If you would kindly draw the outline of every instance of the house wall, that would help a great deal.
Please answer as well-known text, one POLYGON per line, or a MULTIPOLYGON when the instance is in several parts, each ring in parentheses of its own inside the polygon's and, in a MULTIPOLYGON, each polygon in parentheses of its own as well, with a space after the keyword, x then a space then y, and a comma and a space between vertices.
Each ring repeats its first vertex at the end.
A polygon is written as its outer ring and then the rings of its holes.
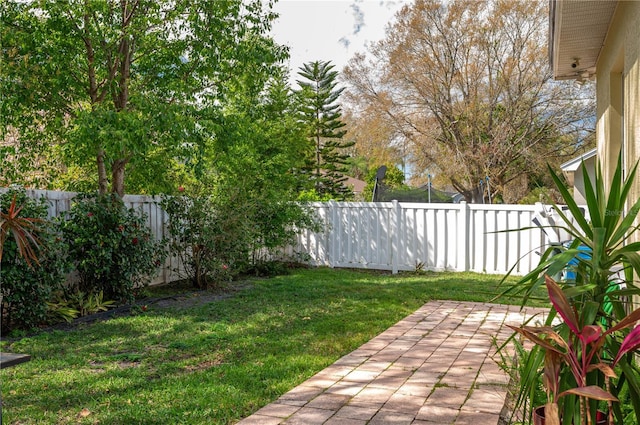
POLYGON ((573 175, 573 187, 574 185, 573 197, 577 204, 582 205, 586 205, 586 198, 585 183, 583 175, 583 167, 586 167, 591 182, 595 181, 596 160, 594 156, 585 160, 584 163, 579 166, 573 175))
MULTIPOLYGON (((624 165, 627 170, 640 159, 640 1, 620 1, 615 13, 597 64, 597 131, 598 155, 603 165, 605 177, 610 181, 615 170, 618 154, 622 149, 624 165)), ((640 198, 640 178, 636 180, 630 199, 640 198)))
MULTIPOLYGON (((597 134, 598 154, 603 164, 605 175, 610 181, 616 166, 618 152, 622 151, 624 168, 628 170, 640 159, 640 1, 619 1, 597 64, 597 134)), ((629 199, 634 200, 640 198, 640 177, 637 176, 629 199)), ((636 241, 640 240, 640 231, 634 234, 636 241)), ((634 304, 640 304, 640 297, 634 297, 634 304)))

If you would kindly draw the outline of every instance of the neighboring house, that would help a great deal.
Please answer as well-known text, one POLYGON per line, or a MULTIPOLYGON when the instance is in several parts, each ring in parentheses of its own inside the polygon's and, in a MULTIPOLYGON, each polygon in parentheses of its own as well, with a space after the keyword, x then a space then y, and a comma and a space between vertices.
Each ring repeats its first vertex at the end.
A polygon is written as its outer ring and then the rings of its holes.
POLYGON ((588 172, 589 177, 592 182, 595 178, 596 149, 593 149, 580 156, 562 164, 560 167, 566 178, 569 185, 573 187, 573 194, 574 198, 579 205, 586 205, 585 191, 585 187, 583 175, 583 166, 588 172))
POLYGON ((347 175, 347 179, 344 183, 345 186, 352 189, 354 196, 355 200, 359 201, 363 201, 363 191, 366 185, 366 182, 347 175))
MULTIPOLYGON (((556 79, 572 79, 579 80, 590 79, 595 76, 597 97, 597 124, 596 129, 597 157, 603 167, 604 176, 610 181, 613 175, 619 153, 622 152, 624 168, 628 170, 640 157, 640 1, 606 1, 550 0, 550 57, 553 74, 556 79)), ((636 181, 630 199, 640 198, 640 182, 636 181)))

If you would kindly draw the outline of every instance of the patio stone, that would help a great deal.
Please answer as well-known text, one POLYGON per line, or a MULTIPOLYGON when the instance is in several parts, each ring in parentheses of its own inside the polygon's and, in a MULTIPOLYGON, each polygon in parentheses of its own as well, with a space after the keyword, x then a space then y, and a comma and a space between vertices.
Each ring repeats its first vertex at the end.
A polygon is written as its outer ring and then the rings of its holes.
POLYGON ((332 386, 326 390, 326 393, 330 393, 337 394, 353 396, 359 393, 364 388, 364 384, 355 382, 341 381, 336 383, 332 386))
POLYGON ((474 413, 466 412, 462 411, 455 421, 455 425, 497 425, 500 419, 499 413, 497 414, 478 413, 474 413))
POLYGON ((462 407, 462 411, 467 412, 467 411, 489 413, 495 413, 495 405, 503 405, 507 394, 507 388, 500 390, 497 387, 492 389, 475 389, 462 407))
POLYGON ((286 418, 290 416, 300 409, 300 407, 296 406, 278 403, 272 403, 262 408, 256 412, 258 415, 265 416, 281 418, 286 418))
POLYGON ((413 422, 414 416, 410 414, 400 413, 392 411, 380 410, 372 419, 369 423, 369 425, 409 425, 413 422))
POLYGON ((304 407, 282 423, 288 425, 320 425, 325 423, 335 412, 331 410, 304 407))
POLYGON ((396 393, 390 397, 388 401, 384 404, 383 409, 390 411, 392 411, 411 414, 413 418, 418 412, 423 405, 427 397, 423 397, 400 394, 396 393))
POLYGON ((460 389, 447 387, 437 387, 433 392, 428 398, 428 402, 433 405, 440 406, 450 406, 452 405, 460 407, 463 405, 468 396, 469 390, 460 389))
POLYGON ((336 412, 336 417, 338 417, 363 420, 368 421, 378 412, 378 408, 373 408, 358 406, 349 405, 343 407, 336 412))
POLYGON ((338 394, 324 393, 315 398, 305 406, 310 407, 325 409, 330 410, 338 410, 348 402, 351 398, 351 396, 338 394))
POLYGON ((417 414, 416 419, 424 421, 433 424, 433 423, 440 424, 448 424, 453 423, 460 412, 459 410, 453 407, 440 406, 430 405, 424 405, 417 414))
POLYGON ((338 417, 333 417, 324 423, 324 425, 366 425, 368 421, 362 420, 354 419, 338 417))
POLYGON ((257 414, 256 414, 244 419, 237 424, 240 425, 277 425, 282 423, 282 419, 276 417, 264 416, 257 414))
POLYGON ((302 385, 297 387, 285 394, 279 399, 284 400, 303 400, 307 401, 312 399, 323 392, 322 388, 302 385))
POLYGON ((440 301, 432 301, 360 347, 266 406, 239 422, 240 425, 367 425, 497 425, 506 397, 506 385, 510 378, 495 362, 496 354, 494 342, 503 343, 513 332, 503 324, 518 325, 532 315, 547 311, 543 309, 526 309, 521 313, 518 306, 440 301))

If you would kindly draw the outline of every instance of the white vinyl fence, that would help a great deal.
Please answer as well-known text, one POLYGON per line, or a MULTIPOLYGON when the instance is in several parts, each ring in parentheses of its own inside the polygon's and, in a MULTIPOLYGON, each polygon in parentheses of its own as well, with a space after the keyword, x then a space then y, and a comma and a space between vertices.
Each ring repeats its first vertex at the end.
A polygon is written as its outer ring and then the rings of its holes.
POLYGON ((335 267, 364 268, 393 271, 422 269, 431 270, 471 271, 503 274, 515 266, 513 274, 524 275, 537 265, 540 258, 539 254, 549 242, 545 233, 533 223, 534 217, 539 217, 544 208, 541 204, 531 205, 437 204, 400 203, 395 201, 388 203, 317 203, 311 204, 326 225, 322 234, 305 231, 300 232, 296 245, 289 249, 290 253, 308 254, 313 264, 335 267))
MULTIPOLYGON (((472 271, 503 275, 513 267, 513 274, 524 275, 538 264, 540 253, 550 242, 543 231, 532 222, 545 208, 540 204, 530 205, 438 204, 388 202, 384 203, 340 202, 327 202, 310 204, 324 224, 324 230, 318 234, 304 229, 299 233, 296 244, 284 250, 286 254, 308 258, 311 264, 342 268, 366 268, 396 272, 420 269, 443 271, 472 271)), ((159 206, 159 197, 139 195, 125 195, 124 200, 126 205, 146 214, 149 226, 158 240, 168 237, 166 226, 168 216, 159 206)), ((50 217, 60 216, 70 209, 72 199, 77 193, 39 190, 27 190, 28 196, 48 199, 50 217)), ((169 259, 154 283, 168 282, 177 277, 170 271, 176 268, 176 259, 169 259)))
MULTIPOLYGON (((161 240, 168 236, 165 224, 168 219, 168 214, 159 206, 160 197, 143 195, 125 195, 123 199, 125 205, 138 211, 146 216, 148 224, 156 240, 161 240)), ((38 199, 45 198, 49 206, 48 212, 49 218, 63 216, 65 212, 70 210, 72 199, 78 194, 75 192, 70 192, 26 189, 27 196, 38 199)), ((171 271, 177 268, 177 259, 168 258, 156 278, 151 282, 154 284, 166 283, 179 278, 171 271)), ((0 189, 1 193, 7 189, 0 189)))

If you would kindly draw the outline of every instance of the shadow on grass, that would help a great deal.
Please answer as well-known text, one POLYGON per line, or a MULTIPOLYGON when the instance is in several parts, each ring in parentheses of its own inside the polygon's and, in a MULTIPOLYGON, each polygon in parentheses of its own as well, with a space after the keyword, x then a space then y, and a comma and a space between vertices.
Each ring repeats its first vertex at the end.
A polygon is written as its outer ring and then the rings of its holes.
POLYGON ((405 317, 431 299, 456 299, 466 301, 487 301, 496 294, 500 276, 448 273, 386 275, 378 273, 343 270, 311 269, 267 280, 256 280, 231 297, 189 308, 153 308, 141 315, 117 318, 70 331, 55 331, 16 341, 9 349, 32 354, 33 362, 2 372, 5 423, 35 424, 40 423, 179 424, 232 424, 263 406, 405 317))

